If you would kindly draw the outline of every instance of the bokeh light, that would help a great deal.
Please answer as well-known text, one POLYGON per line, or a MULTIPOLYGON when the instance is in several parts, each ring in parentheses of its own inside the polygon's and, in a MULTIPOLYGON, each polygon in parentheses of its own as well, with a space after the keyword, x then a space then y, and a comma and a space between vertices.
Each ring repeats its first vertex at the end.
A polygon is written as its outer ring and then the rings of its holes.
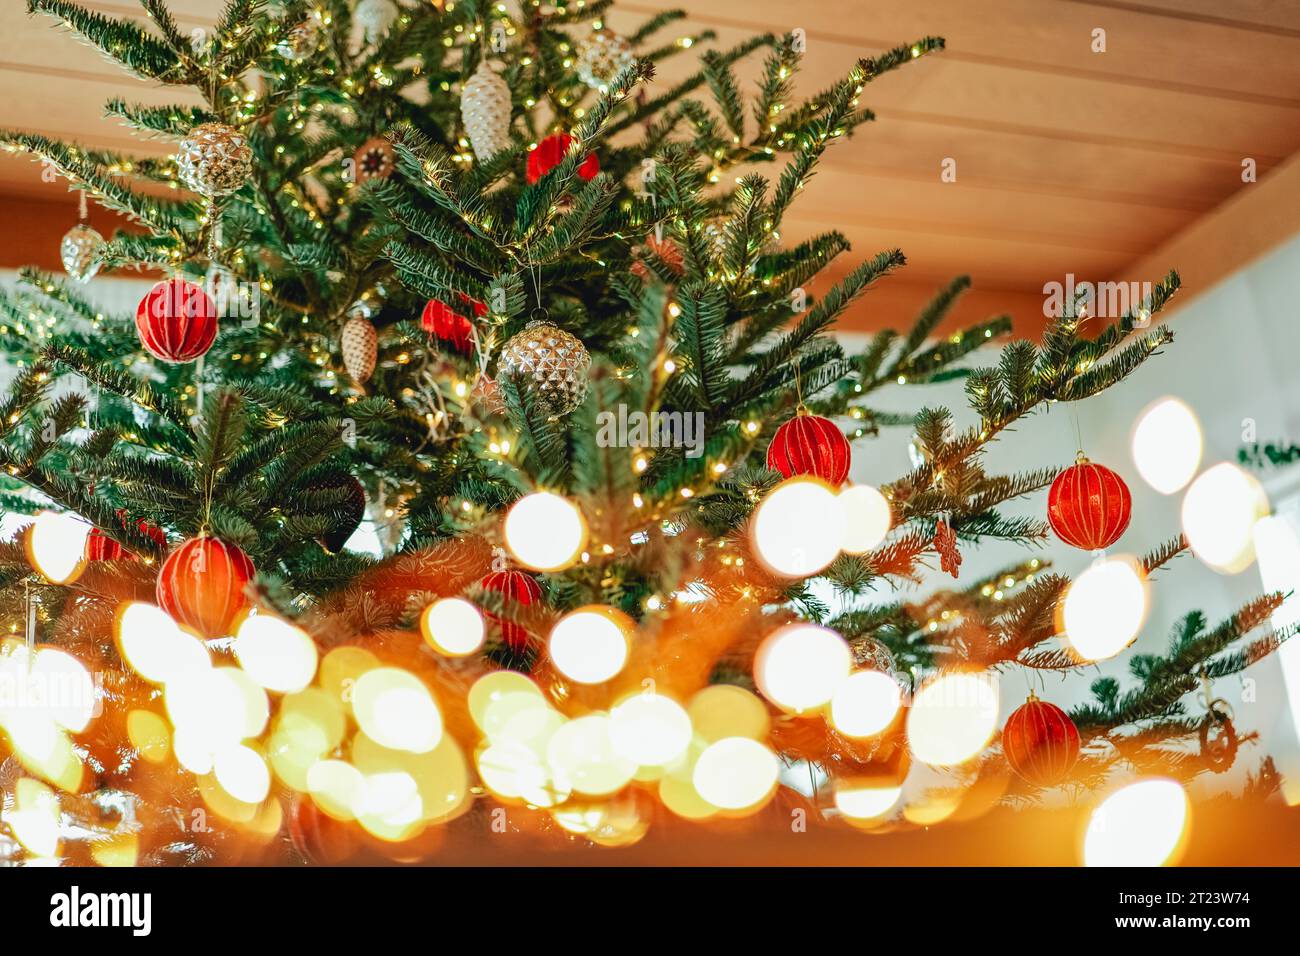
POLYGON ((688 713, 697 737, 710 744, 727 737, 745 737, 758 741, 766 740, 770 730, 770 715, 767 707, 761 699, 746 689, 732 684, 715 684, 704 688, 693 695, 688 705, 688 713))
POLYGON ((696 762, 692 778, 695 789, 704 800, 716 807, 730 811, 743 811, 760 807, 774 793, 779 773, 779 763, 774 753, 766 745, 745 737, 728 737, 709 745, 696 762))
POLYGON ((902 792, 900 786, 871 786, 856 784, 848 781, 837 784, 834 796, 835 806, 844 816, 856 821, 868 821, 877 819, 885 815, 897 804, 902 792))
POLYGON ((579 684, 597 684, 609 680, 620 672, 627 660, 630 636, 635 628, 634 622, 623 613, 611 607, 591 605, 573 611, 561 618, 551 630, 548 646, 551 659, 559 672, 579 684))
POLYGON ((902 704, 902 689, 893 677, 880 671, 864 670, 851 675, 835 688, 831 701, 830 719, 836 730, 848 737, 863 738, 879 734, 892 724, 902 704))
POLYGON ((1149 604, 1149 590, 1143 569, 1131 558, 1120 556, 1098 560, 1082 572, 1069 586, 1062 599, 1059 625, 1069 645, 1080 659, 1088 661, 1104 660, 1120 653, 1136 638, 1145 620, 1149 604))
POLYGON ((821 571, 838 556, 843 540, 843 514, 834 489, 816 478, 799 477, 782 482, 761 501, 752 517, 750 531, 755 551, 759 559, 772 573, 791 578, 806 577, 821 571))
POLYGON ((45 580, 53 584, 67 584, 77 579, 85 568, 86 541, 92 527, 72 513, 44 510, 36 515, 26 534, 25 542, 27 555, 32 566, 45 580))
POLYGON ((623 757, 615 750, 610 735, 610 718, 603 713, 593 713, 565 723, 551 737, 547 744, 546 761, 557 779, 568 783, 575 792, 595 796, 610 794, 620 789, 631 780, 636 770, 636 763, 623 757))
POLYGON ((505 517, 503 532, 507 548, 520 564, 539 571, 555 571, 564 569, 576 561, 587 540, 587 525, 576 506, 566 498, 549 492, 537 492, 518 499, 505 517))
POLYGON ((255 804, 266 798, 270 788, 270 772, 261 755, 248 746, 237 744, 220 749, 213 755, 212 772, 220 786, 231 796, 244 803, 255 804))
POLYGON ((1193 477, 1200 463, 1203 449, 1202 430, 1195 414, 1190 407, 1177 398, 1168 397, 1156 401, 1141 413, 1134 427, 1131 444, 1134 462, 1141 477, 1157 492, 1167 495, 1180 491, 1193 477))
POLYGON ((961 764, 979 754, 991 739, 998 718, 998 691, 995 675, 981 672, 957 672, 939 676, 923 685, 914 697, 907 719, 907 732, 910 749, 917 759, 933 766, 952 766, 961 764))
POLYGON ((467 600, 452 597, 439 599, 428 606, 421 615, 421 631, 426 642, 437 651, 450 657, 462 657, 474 653, 483 645, 485 637, 485 625, 481 614, 476 606, 467 600))
POLYGON ((663 766, 677 759, 688 749, 692 736, 691 721, 686 711, 675 701, 668 697, 654 693, 643 693, 628 698, 613 708, 610 715, 609 734, 615 752, 620 756, 640 766, 663 766))
POLYGON ((852 653, 846 641, 836 632, 811 624, 797 623, 784 626, 765 638, 757 652, 754 663, 754 677, 760 691, 771 701, 787 711, 798 713, 814 710, 828 703, 837 688, 849 675, 852 665, 852 653))
POLYGON ((248 614, 240 622, 233 643, 233 651, 243 670, 266 690, 282 693, 293 693, 301 690, 311 683, 317 668, 318 656, 315 642, 302 629, 276 616, 267 614, 248 614))
POLYGON ((891 508, 888 501, 878 489, 870 485, 852 485, 839 492, 838 500, 843 510, 843 537, 841 548, 848 553, 861 554, 871 550, 882 542, 890 529, 892 520, 891 508))
POLYGON ((1180 849, 1186 834, 1190 806, 1184 788, 1172 779, 1145 779, 1128 785, 1104 799, 1091 813, 1084 836, 1083 859, 1086 866, 1158 866, 1170 862, 1180 849))
POLYGON ((1181 514, 1183 530, 1191 549, 1207 566, 1224 573, 1236 573, 1246 568, 1254 559, 1254 527, 1257 521, 1268 513, 1268 501, 1262 487, 1256 479, 1234 464, 1223 462, 1211 467, 1196 478, 1184 496, 1181 514))
POLYGON ((201 641, 181 630, 167 613, 155 605, 142 602, 128 602, 120 606, 115 617, 115 630, 119 648, 124 658, 140 676, 154 684, 165 684, 173 680, 209 669, 212 665, 207 650, 201 641))
POLYGON ((352 692, 353 713, 363 733, 382 746, 395 750, 423 753, 433 749, 442 737, 443 729, 440 711, 428 689, 417 677, 405 670, 393 667, 381 667, 367 671, 357 680, 352 692))

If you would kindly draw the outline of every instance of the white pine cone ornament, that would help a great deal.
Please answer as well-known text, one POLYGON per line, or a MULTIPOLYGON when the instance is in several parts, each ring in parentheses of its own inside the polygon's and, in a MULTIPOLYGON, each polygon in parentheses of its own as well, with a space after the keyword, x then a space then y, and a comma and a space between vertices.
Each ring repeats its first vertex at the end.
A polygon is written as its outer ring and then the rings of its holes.
POLYGON ((367 318, 354 314, 343 326, 340 337, 340 350, 344 366, 351 378, 358 384, 362 384, 369 380, 374 371, 377 361, 377 333, 375 327, 367 318))
POLYGON ((580 79, 592 89, 604 90, 620 72, 636 63, 636 57, 628 40, 608 29, 603 29, 595 32, 579 43, 576 56, 575 69, 580 79))
POLYGON ((309 17, 290 29, 277 42, 274 49, 289 62, 298 62, 305 59, 315 51, 319 44, 319 32, 316 19, 309 17))
POLYGON ((362 29, 365 42, 371 44, 378 42, 388 31, 398 16, 398 11, 392 0, 360 0, 355 9, 353 17, 355 23, 362 29))
POLYGON ((176 158, 178 176, 184 185, 203 196, 213 198, 236 192, 248 179, 252 169, 252 151, 244 135, 237 128, 218 122, 197 125, 180 144, 176 158))
POLYGON ((104 243, 102 235, 95 229, 84 223, 79 223, 70 229, 63 237, 60 244, 61 259, 66 272, 75 280, 82 283, 86 282, 96 274, 100 266, 95 256, 104 243))
POLYGON ((505 342, 500 356, 498 375, 513 375, 522 378, 521 386, 536 392, 556 414, 564 415, 570 413, 580 405, 586 394, 591 357, 583 343, 573 335, 547 322, 535 321, 505 342))
POLYGON ((510 142, 511 95, 509 87, 503 78, 492 71, 485 60, 481 60, 473 75, 464 83, 461 94, 461 115, 476 157, 482 162, 508 147, 510 142))

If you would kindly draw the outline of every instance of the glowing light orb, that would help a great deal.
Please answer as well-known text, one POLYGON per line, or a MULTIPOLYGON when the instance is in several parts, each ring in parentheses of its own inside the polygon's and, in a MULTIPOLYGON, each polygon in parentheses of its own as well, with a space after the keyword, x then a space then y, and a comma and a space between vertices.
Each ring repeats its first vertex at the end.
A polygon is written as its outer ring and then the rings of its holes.
POLYGON ((318 655, 315 643, 306 632, 281 618, 266 614, 251 614, 244 617, 238 628, 233 644, 233 651, 240 664, 253 680, 268 690, 281 693, 292 693, 302 690, 311 682, 317 670, 318 655))
POLYGON ((437 651, 450 657, 462 657, 474 653, 483 645, 485 637, 485 625, 481 614, 475 605, 461 598, 442 598, 429 605, 421 615, 421 630, 426 642, 437 651))
POLYGON ((561 674, 578 683, 597 684, 611 679, 621 671, 626 662, 629 650, 629 637, 636 625, 624 614, 610 607, 591 605, 570 612, 554 625, 549 637, 549 652, 554 665, 561 674))
POLYGON ((213 757, 213 773, 218 783, 229 795, 242 802, 252 804, 260 803, 269 794, 270 782, 270 772, 265 762, 257 752, 247 746, 235 745, 216 752, 213 757))
POLYGON ((731 737, 717 741, 704 750, 696 763, 692 777, 694 788, 705 801, 723 810, 737 811, 756 808, 767 800, 775 789, 778 780, 779 762, 771 750, 761 743, 744 737, 731 737))
POLYGON ((1200 463, 1203 449, 1203 438, 1200 425, 1194 411, 1179 399, 1170 397, 1158 400, 1143 411, 1135 425, 1131 443, 1134 462, 1141 477, 1158 493, 1169 495, 1181 489, 1193 478, 1200 463))
POLYGON ((831 702, 831 722, 840 733, 850 737, 863 738, 878 734, 891 725, 902 704, 901 688, 893 677, 879 671, 865 670, 853 674, 835 688, 831 702))
POLYGON ((888 501, 878 489, 869 485, 853 485, 840 492, 838 498, 843 511, 843 538, 841 549, 849 553, 861 554, 871 550, 881 543, 890 529, 892 521, 892 514, 888 501))
POLYGON ((170 731, 165 720, 151 711, 134 709, 128 713, 126 725, 129 741, 139 753, 142 759, 155 764, 164 762, 170 753, 170 731))
POLYGON ((767 707, 761 699, 744 688, 729 684, 718 684, 706 687, 695 694, 689 702, 688 712, 697 736, 707 743, 712 743, 727 737, 745 737, 759 741, 766 740, 770 729, 770 716, 767 707))
POLYGON ((1268 502, 1263 489, 1255 478, 1231 463, 1224 462, 1213 466, 1196 478, 1184 496, 1181 514, 1184 533, 1193 552, 1208 566, 1223 573, 1236 573, 1248 567, 1255 557, 1253 535, 1255 523, 1268 513, 1268 502))
POLYGON ((940 676, 922 686, 915 696, 908 714, 907 727, 909 745, 916 759, 933 766, 954 766, 965 762, 978 754, 989 741, 995 729, 998 715, 998 692, 995 676, 982 673, 959 672, 940 676))
POLYGON ((675 760, 688 749, 692 735, 692 725, 687 712, 671 698, 653 693, 645 693, 628 698, 613 708, 610 716, 609 733, 614 752, 636 764, 643 766, 663 766, 675 760))
POLYGON ((1181 847, 1186 831, 1190 807, 1186 793, 1176 781, 1165 779, 1148 779, 1129 784, 1108 797, 1093 810, 1088 822, 1083 845, 1083 859, 1086 866, 1158 866, 1169 862, 1181 847))
POLYGON ((836 689, 849 675, 852 665, 852 653, 844 639, 833 631, 815 625, 799 623, 787 625, 770 634, 760 646, 754 660, 754 676, 760 691, 770 700, 787 711, 801 713, 822 707, 830 701, 836 689))
POLYGON ((53 857, 57 854, 60 838, 60 803, 57 794, 49 787, 33 778, 21 777, 15 784, 14 808, 5 813, 5 820, 16 839, 29 852, 39 857, 53 857))
POLYGON ((382 667, 367 671, 358 679, 353 689, 352 701, 353 711, 360 729, 376 743, 394 750, 422 753, 433 749, 440 741, 443 731, 441 714, 427 687, 412 674, 400 668, 382 667))
POLYGON ((92 527, 74 514, 45 510, 37 514, 25 537, 26 554, 33 568, 47 581, 53 584, 67 584, 77 579, 85 568, 86 541, 92 527))
POLYGON ((476 767, 484 786, 498 796, 506 799, 520 800, 537 807, 552 807, 564 802, 572 792, 572 786, 567 777, 547 766, 544 756, 517 740, 507 739, 483 749, 476 757, 476 767))
POLYGON ((486 731, 487 712, 493 704, 513 695, 522 694, 544 701, 542 693, 535 683, 528 677, 515 671, 502 670, 491 672, 478 679, 471 687, 467 697, 467 704, 472 718, 480 730, 486 731))
POLYGON ((158 606, 141 602, 129 602, 120 607, 115 618, 115 629, 118 645, 124 658, 139 675, 152 683, 162 684, 212 668, 208 652, 201 641, 181 631, 172 618, 158 606))
POLYGON ((889 812, 897 804, 902 792, 901 787, 875 787, 857 786, 851 783, 842 783, 836 787, 834 796, 835 806, 845 816, 854 820, 874 820, 889 812))
POLYGON ((62 727, 75 733, 85 730, 95 712, 98 695, 94 680, 80 660, 64 651, 48 647, 36 649, 27 682, 40 696, 33 696, 32 701, 41 705, 45 714, 62 727))
POLYGON ((355 818, 355 806, 361 801, 365 786, 365 778, 354 766, 342 760, 327 759, 319 761, 311 767, 307 774, 307 788, 317 806, 327 815, 337 820, 351 820, 355 818))
POLYGON ((503 531, 507 548, 521 564, 538 571, 556 571, 566 568, 575 562, 587 541, 587 527, 581 513, 571 501, 555 493, 537 492, 523 497, 512 506, 505 519, 503 531))
POLYGON ((167 683, 164 698, 167 712, 176 728, 175 747, 179 756, 183 745, 196 755, 201 751, 214 754, 245 739, 260 735, 269 718, 269 703, 264 690, 243 671, 233 667, 220 667, 187 675, 167 683))
POLYGON ((610 718, 597 712, 566 723, 552 735, 547 745, 546 760, 557 779, 567 781, 575 792, 595 796, 613 793, 629 782, 636 771, 636 763, 622 756, 616 751, 610 738, 610 718))
POLYGON ((774 574, 792 578, 808 577, 824 569, 838 556, 843 541, 844 527, 843 512, 834 489, 819 479, 800 477, 782 482, 763 499, 753 515, 750 531, 755 551, 762 563, 774 574))
POLYGON ((1061 626, 1068 644, 1081 659, 1091 661, 1107 659, 1123 651, 1136 637, 1144 622, 1148 607, 1148 589, 1144 573, 1134 560, 1124 557, 1114 557, 1096 562, 1079 575, 1069 586, 1061 603, 1061 626))

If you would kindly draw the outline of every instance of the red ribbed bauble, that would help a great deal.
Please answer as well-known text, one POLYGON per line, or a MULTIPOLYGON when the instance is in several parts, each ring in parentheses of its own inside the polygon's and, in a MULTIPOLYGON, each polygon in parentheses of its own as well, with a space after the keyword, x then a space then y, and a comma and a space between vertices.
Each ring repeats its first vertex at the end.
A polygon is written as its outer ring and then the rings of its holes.
POLYGON ((1091 462, 1080 453, 1076 464, 1062 471, 1053 482, 1048 494, 1048 518, 1054 532, 1065 543, 1084 550, 1094 551, 1106 548, 1119 539, 1130 522, 1132 505, 1131 494, 1124 481, 1113 470, 1091 462))
POLYGON ((1026 703, 1010 715, 1002 734, 1003 751, 1012 769, 1029 783, 1044 787, 1053 786, 1063 781, 1078 759, 1080 748, 1080 735, 1075 725, 1064 711, 1055 705, 1041 700, 1031 693, 1026 703))
POLYGON ((109 537, 97 528, 92 528, 87 538, 85 548, 85 556, 88 561, 107 561, 117 560, 128 554, 117 541, 109 537))
POLYGON ((248 605, 243 589, 256 573, 251 560, 238 548, 210 535, 201 535, 183 543, 167 557, 159 573, 156 590, 157 603, 179 623, 205 638, 214 638, 228 635, 236 618, 248 605))
POLYGON ((309 862, 318 866, 333 866, 344 862, 357 851, 359 844, 357 836, 348 823, 334 819, 321 811, 310 796, 300 793, 294 795, 288 818, 288 827, 291 840, 298 853, 309 862))
MULTIPOLYGON (((525 607, 542 602, 542 589, 533 577, 522 571, 511 569, 493 572, 482 578, 481 585, 484 589, 502 594, 506 602, 515 602, 525 607)), ((485 611, 485 616, 500 625, 506 644, 516 653, 522 652, 527 646, 529 634, 521 625, 485 611)))
POLYGON ((799 475, 817 476, 835 487, 842 485, 848 476, 851 460, 851 452, 849 442, 835 423, 828 419, 802 411, 780 427, 770 443, 767 454, 767 468, 778 471, 787 478, 799 475))
POLYGON ((487 309, 486 305, 467 296, 459 296, 460 304, 455 308, 440 300, 430 298, 423 310, 421 318, 421 327, 462 354, 470 353, 472 342, 472 323, 465 313, 472 311, 475 317, 486 315, 487 309))
MULTIPOLYGON (((572 137, 566 133, 559 133, 544 137, 528 155, 526 167, 526 177, 529 184, 534 184, 562 162, 566 156, 572 142, 572 137)), ((589 153, 578 166, 577 173, 583 180, 588 181, 594 178, 600 171, 599 161, 595 153, 589 153)))
POLYGON ((189 363, 202 356, 213 345, 217 332, 217 311, 214 302, 202 287, 179 278, 158 282, 140 301, 136 314, 137 333, 144 348, 160 360, 171 363, 189 363))

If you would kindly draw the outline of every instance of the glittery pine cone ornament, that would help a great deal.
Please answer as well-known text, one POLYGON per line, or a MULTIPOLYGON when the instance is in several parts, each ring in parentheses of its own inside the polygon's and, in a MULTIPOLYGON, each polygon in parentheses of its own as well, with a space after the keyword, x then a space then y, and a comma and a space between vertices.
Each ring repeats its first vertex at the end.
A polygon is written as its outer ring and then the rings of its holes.
POLYGON ((575 68, 580 79, 591 88, 599 90, 607 87, 619 73, 635 64, 636 58, 629 40, 607 29, 603 29, 592 33, 578 45, 575 68))
POLYGON ((178 177, 187 187, 208 198, 223 196, 237 191, 249 178, 252 168, 252 151, 244 135, 236 128, 223 123, 213 122, 199 125, 180 143, 176 157, 178 177))
POLYGON ((100 266, 96 258, 97 253, 104 243, 102 235, 95 229, 84 223, 79 223, 70 229, 61 240, 60 247, 61 260, 68 275, 78 282, 86 282, 96 274, 100 266))
POLYGON ((344 366, 350 377, 359 385, 369 380, 377 364, 377 331, 369 319, 358 313, 354 312, 344 325, 340 337, 340 350, 344 366))
POLYGON ((485 59, 481 60, 473 75, 464 83, 461 95, 461 115, 476 157, 484 162, 508 147, 510 142, 509 129, 511 113, 511 93, 506 81, 490 69, 485 59))
POLYGON ((522 381, 520 386, 531 390, 545 401, 556 414, 564 415, 570 413, 580 405, 586 394, 591 357, 581 340, 546 321, 534 321, 506 342, 499 358, 499 375, 518 376, 522 381))

